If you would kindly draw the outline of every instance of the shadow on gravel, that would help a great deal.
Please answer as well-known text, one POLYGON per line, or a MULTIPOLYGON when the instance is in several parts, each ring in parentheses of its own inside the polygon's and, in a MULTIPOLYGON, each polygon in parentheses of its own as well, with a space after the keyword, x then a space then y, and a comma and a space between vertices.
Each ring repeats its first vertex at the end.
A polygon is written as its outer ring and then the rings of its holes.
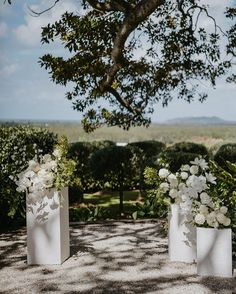
POLYGON ((61 265, 26 266, 26 237, 24 229, 7 233, 0 235, 0 290, 4 293, 80 293, 88 294, 99 293, 138 293, 142 294, 147 293, 216 293, 233 293, 236 288, 236 279, 202 278, 197 276, 195 265, 180 263, 169 263, 168 258, 167 238, 162 234, 162 223, 145 223, 141 224, 116 222, 111 224, 95 224, 72 226, 71 231, 71 257, 61 265))

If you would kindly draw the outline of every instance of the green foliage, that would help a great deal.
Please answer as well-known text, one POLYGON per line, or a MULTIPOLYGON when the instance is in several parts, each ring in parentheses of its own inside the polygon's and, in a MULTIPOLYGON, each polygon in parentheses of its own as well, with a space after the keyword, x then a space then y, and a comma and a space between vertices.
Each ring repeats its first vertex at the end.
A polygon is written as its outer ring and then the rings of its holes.
POLYGON ((136 203, 136 207, 137 209, 132 215, 134 219, 141 218, 164 218, 167 216, 168 212, 168 204, 166 200, 156 191, 158 190, 149 190, 145 199, 144 203, 136 203))
MULTIPOLYGON (((223 32, 211 16, 211 4, 208 8, 197 0, 176 2, 167 0, 163 3, 158 1, 121 1, 127 3, 123 9, 113 7, 112 9, 106 8, 107 1, 103 2, 83 1, 84 13, 71 13, 65 12, 58 21, 43 28, 42 33, 42 43, 50 43, 58 39, 69 53, 69 58, 54 56, 47 54, 40 58, 40 65, 48 70, 53 81, 58 84, 65 85, 74 82, 74 89, 67 93, 66 97, 71 100, 75 109, 84 113, 83 125, 86 130, 90 131, 104 124, 111 126, 118 125, 126 129, 133 125, 149 125, 150 117, 154 110, 154 104, 159 102, 165 106, 172 100, 173 93, 177 93, 178 97, 190 102, 196 97, 202 102, 206 97, 206 93, 198 93, 198 86, 199 80, 206 80, 214 87, 218 77, 228 73, 234 64, 233 60, 235 45, 235 26, 233 25, 227 32, 223 32), (206 15, 212 23, 210 30, 206 30, 201 22, 201 15, 206 15), (142 48, 144 52, 141 58, 135 58, 136 54, 142 48), (141 42, 139 37, 140 33, 145 41, 141 42), (109 107, 105 107, 104 100, 108 102, 109 107), (223 59, 226 53, 227 57, 223 59)), ((228 8, 226 15, 228 22, 232 21, 235 14, 233 8, 228 8)), ((123 7, 122 2, 118 6, 123 7)), ((232 76, 229 81, 233 80, 232 76)))
POLYGON ((89 163, 91 157, 93 153, 105 147, 114 145, 114 143, 110 141, 95 141, 93 142, 79 142, 73 143, 70 145, 69 152, 69 156, 75 160, 77 164, 76 169, 76 177, 81 181, 81 185, 84 191, 87 192, 92 192, 98 190, 100 190, 102 187, 99 181, 94 179, 92 175, 91 169, 89 163))
POLYGON ((139 173, 137 186, 139 187, 140 191, 143 191, 146 187, 145 183, 144 182, 144 178, 143 174, 146 166, 154 166, 158 155, 165 148, 165 144, 161 142, 152 140, 148 140, 150 141, 144 141, 129 143, 128 146, 132 147, 138 158, 138 163, 137 170, 139 170, 139 173))
POLYGON ((228 161, 232 163, 236 163, 236 144, 224 144, 219 148, 214 157, 214 160, 223 168, 227 170, 228 170, 228 166, 227 161, 228 161))
POLYGON ((220 201, 220 204, 225 206, 228 207, 229 216, 231 220, 233 235, 233 249, 235 259, 236 257, 236 163, 224 162, 227 166, 227 171, 216 163, 212 161, 210 167, 217 179, 216 182, 217 184, 213 186, 213 188, 211 194, 216 200, 220 201))
POLYGON ((173 145, 167 148, 160 155, 160 160, 168 165, 171 172, 177 172, 182 165, 185 164, 189 164, 190 161, 193 160, 200 155, 207 159, 208 159, 208 152, 207 148, 203 145, 190 142, 181 142, 173 145))
POLYGON ((84 222, 91 221, 104 220, 108 218, 108 209, 100 206, 91 206, 93 207, 88 207, 70 208, 69 211, 69 218, 70 222, 84 222))
POLYGON ((25 195, 16 192, 16 184, 9 178, 15 176, 27 167, 28 161, 36 156, 42 155, 53 151, 53 147, 56 142, 56 136, 46 130, 38 128, 31 128, 27 126, 19 126, 17 127, 1 127, 0 131, 0 201, 1 217, 0 222, 10 222, 9 217, 24 217, 25 207, 25 195))
POLYGON ((108 183, 112 189, 117 189, 119 190, 122 186, 122 189, 133 189, 133 184, 135 172, 136 160, 135 154, 133 152, 132 148, 128 147, 112 146, 111 147, 107 147, 97 151, 91 156, 90 164, 92 172, 94 177, 104 183, 108 183))

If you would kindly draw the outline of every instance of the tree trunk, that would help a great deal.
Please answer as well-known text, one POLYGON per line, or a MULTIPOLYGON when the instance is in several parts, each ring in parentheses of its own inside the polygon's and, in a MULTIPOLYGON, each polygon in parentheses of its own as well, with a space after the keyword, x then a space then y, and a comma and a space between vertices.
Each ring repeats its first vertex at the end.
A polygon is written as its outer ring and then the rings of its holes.
POLYGON ((119 195, 120 199, 120 203, 119 208, 120 215, 122 215, 124 211, 123 204, 123 186, 124 185, 120 186, 119 195))

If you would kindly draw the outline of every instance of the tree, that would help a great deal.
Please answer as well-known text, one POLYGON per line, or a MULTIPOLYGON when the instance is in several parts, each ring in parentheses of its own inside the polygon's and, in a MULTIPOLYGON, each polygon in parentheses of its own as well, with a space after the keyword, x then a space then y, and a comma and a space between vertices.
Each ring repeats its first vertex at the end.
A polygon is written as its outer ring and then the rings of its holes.
POLYGON ((120 203, 120 213, 123 213, 123 199, 124 189, 134 180, 134 176, 136 173, 136 168, 137 164, 136 160, 135 155, 130 147, 110 146, 97 151, 91 156, 90 162, 91 170, 95 179, 103 181, 104 183, 108 182, 111 187, 119 191, 120 203))
MULTIPOLYGON (((126 129, 133 125, 143 125, 147 126, 151 123, 150 116, 154 110, 153 105, 160 101, 166 107, 175 95, 190 102, 196 97, 202 102, 208 96, 197 89, 199 82, 206 80, 214 87, 217 78, 229 73, 234 63, 236 42, 236 25, 234 24, 225 32, 217 25, 217 20, 211 16, 211 7, 202 4, 202 0, 84 0, 80 4, 84 10, 84 14, 64 12, 60 20, 43 28, 42 33, 42 43, 49 43, 59 39, 65 48, 69 50, 70 56, 66 58, 46 54, 40 58, 40 65, 46 69, 55 83, 63 85, 73 82, 74 86, 73 90, 66 93, 66 97, 73 102, 73 108, 84 113, 83 125, 86 131, 91 131, 104 124, 111 126, 118 125, 126 129), (212 27, 205 29, 201 24, 203 15, 211 21, 212 27), (222 58, 226 51, 226 58, 222 58)), ((233 20, 236 14, 236 7, 227 7, 225 14, 228 20, 233 20)), ((227 81, 236 81, 236 75, 231 73, 227 81)), ((55 0, 54 6, 59 2, 64 0, 55 0)), ((33 12, 39 16, 43 12, 33 12)), ((4 0, 11 4, 12 0, 4 0)))

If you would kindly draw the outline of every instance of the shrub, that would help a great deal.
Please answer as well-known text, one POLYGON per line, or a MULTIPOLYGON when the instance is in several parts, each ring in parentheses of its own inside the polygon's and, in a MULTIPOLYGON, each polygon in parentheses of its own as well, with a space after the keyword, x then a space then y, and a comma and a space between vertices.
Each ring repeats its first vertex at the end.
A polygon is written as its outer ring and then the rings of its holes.
POLYGON ((111 188, 119 191, 120 195, 120 212, 124 211, 123 210, 123 191, 126 189, 133 189, 133 182, 134 176, 136 172, 136 159, 135 155, 132 151, 132 148, 128 147, 113 146, 107 147, 97 151, 91 156, 90 163, 91 168, 94 178, 101 181, 105 184, 107 182, 111 188))
POLYGON ((177 171, 183 164, 187 164, 192 160, 193 160, 200 155, 207 159, 208 159, 208 152, 207 148, 203 145, 189 142, 180 142, 182 143, 177 143, 167 148, 160 154, 159 159, 162 162, 169 165, 169 168, 171 172, 177 172, 177 171))
POLYGON ((25 195, 21 193, 16 193, 16 185, 10 178, 21 172, 22 170, 26 168, 28 161, 36 155, 44 154, 52 152, 53 147, 56 142, 57 137, 53 134, 44 129, 38 128, 32 128, 28 126, 18 126, 14 127, 4 127, 0 128, 0 183, 1 181, 0 190, 0 207, 1 211, 0 222, 5 224, 10 222, 10 217, 14 218, 25 217, 25 195))
POLYGON ((153 141, 146 141, 134 142, 127 145, 131 147, 132 147, 138 158, 138 164, 137 168, 139 171, 138 177, 136 183, 137 186, 139 186, 140 191, 143 191, 146 187, 144 180, 143 173, 145 169, 146 166, 154 166, 156 160, 158 156, 165 148, 165 144, 161 142, 152 140, 153 141))
POLYGON ((236 143, 232 143, 230 144, 225 144, 220 147, 216 153, 214 157, 214 160, 223 168, 227 170, 228 170, 228 167, 226 162, 228 161, 232 163, 236 163, 236 143))

